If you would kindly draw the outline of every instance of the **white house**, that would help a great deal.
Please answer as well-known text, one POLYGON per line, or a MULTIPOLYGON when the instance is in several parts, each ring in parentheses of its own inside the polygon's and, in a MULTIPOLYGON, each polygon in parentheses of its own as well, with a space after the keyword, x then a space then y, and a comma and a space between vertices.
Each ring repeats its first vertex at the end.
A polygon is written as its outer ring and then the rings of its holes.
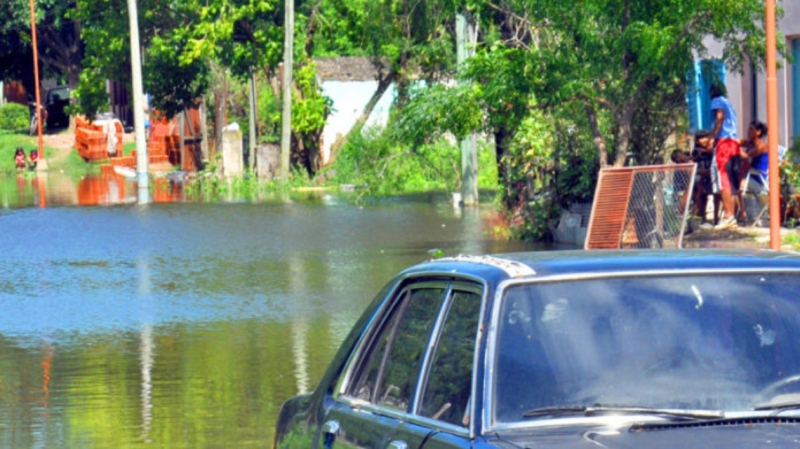
MULTIPOLYGON (((332 112, 328 117, 323 130, 320 154, 323 164, 328 163, 330 156, 330 148, 339 137, 347 134, 361 115, 365 106, 377 89, 378 85, 376 79, 377 73, 368 58, 352 57, 341 58, 320 58, 315 60, 318 68, 318 76, 323 95, 331 99, 332 103, 332 112)), ((394 86, 390 86, 373 109, 367 121, 365 126, 385 126, 388 120, 389 112, 395 93, 394 86)))
MULTIPOLYGON (((778 136, 779 145, 790 146, 800 137, 800 0, 781 1, 779 5, 785 10, 785 14, 778 22, 777 26, 786 42, 786 48, 793 57, 793 63, 779 57, 779 67, 777 72, 779 113, 779 130, 769 129, 769 137, 778 136)), ((766 86, 766 74, 764 70, 754 70, 749 66, 743 75, 725 70, 724 66, 712 64, 710 69, 724 74, 729 99, 737 110, 740 137, 744 137, 749 123, 754 120, 767 121, 766 86)), ((703 81, 696 76, 695 84, 699 89, 689 95, 690 114, 693 131, 699 128, 709 129, 706 120, 710 120, 710 112, 707 108, 707 99, 703 98, 704 90, 703 81)), ((721 57, 723 45, 712 39, 707 39, 705 43, 711 58, 721 57)), ((699 68, 700 60, 695 67, 699 68)))

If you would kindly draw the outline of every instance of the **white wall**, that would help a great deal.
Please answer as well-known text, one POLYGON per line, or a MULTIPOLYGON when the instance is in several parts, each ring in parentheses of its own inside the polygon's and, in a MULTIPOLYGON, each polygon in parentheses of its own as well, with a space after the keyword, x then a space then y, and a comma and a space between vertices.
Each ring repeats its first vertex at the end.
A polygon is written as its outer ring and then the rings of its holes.
MULTIPOLYGON (((322 93, 333 101, 332 112, 327 119, 326 125, 323 129, 321 155, 323 163, 328 163, 331 145, 337 140, 338 136, 347 134, 353 126, 358 118, 362 113, 364 107, 377 89, 377 81, 323 81, 322 86, 322 93)), ((392 85, 384 94, 376 105, 367 121, 366 126, 385 126, 388 120, 389 110, 396 92, 392 85)))

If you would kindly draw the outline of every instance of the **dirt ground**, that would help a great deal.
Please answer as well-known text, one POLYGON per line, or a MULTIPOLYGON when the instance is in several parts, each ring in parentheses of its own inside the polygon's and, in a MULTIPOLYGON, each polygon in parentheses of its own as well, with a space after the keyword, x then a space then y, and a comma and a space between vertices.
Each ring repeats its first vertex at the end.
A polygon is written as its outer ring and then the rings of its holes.
MULTIPOLYGON (((54 134, 43 134, 43 142, 45 146, 57 150, 51 154, 46 155, 47 159, 52 163, 56 163, 66 158, 74 148, 75 142, 75 137, 74 132, 67 130, 54 134)), ((136 141, 134 139, 134 133, 125 133, 123 136, 123 144, 136 141)))
MULTIPOLYGON (((770 245, 770 229, 767 227, 751 227, 741 226, 735 229, 717 230, 718 231, 710 230, 700 229, 684 236, 683 245, 684 248, 740 248, 769 249, 770 245)), ((782 238, 787 235, 792 233, 796 234, 799 231, 785 228, 781 228, 780 233, 782 238)), ((781 249, 786 250, 796 249, 791 245, 783 245, 781 249)))

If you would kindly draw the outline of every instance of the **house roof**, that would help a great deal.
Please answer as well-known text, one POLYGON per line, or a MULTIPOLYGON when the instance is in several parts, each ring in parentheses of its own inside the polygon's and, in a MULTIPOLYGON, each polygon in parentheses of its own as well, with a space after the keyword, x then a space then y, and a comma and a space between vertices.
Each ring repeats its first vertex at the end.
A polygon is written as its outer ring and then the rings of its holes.
POLYGON ((322 80, 343 81, 371 81, 377 79, 377 71, 370 58, 364 57, 338 57, 334 58, 317 58, 314 60, 317 65, 317 74, 322 80))

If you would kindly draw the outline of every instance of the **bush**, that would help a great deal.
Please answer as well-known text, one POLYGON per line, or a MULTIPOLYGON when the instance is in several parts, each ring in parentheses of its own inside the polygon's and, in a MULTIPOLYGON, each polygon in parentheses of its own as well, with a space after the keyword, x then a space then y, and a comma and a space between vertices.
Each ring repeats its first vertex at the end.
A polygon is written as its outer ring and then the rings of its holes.
POLYGON ((381 128, 365 128, 363 132, 352 135, 332 166, 328 167, 325 177, 330 182, 344 184, 353 184, 360 187, 368 187, 371 194, 381 196, 414 193, 428 191, 442 190, 451 192, 460 190, 460 166, 461 162, 460 149, 455 145, 442 139, 432 143, 411 147, 396 142, 381 128))
POLYGON ((0 130, 13 131, 18 131, 27 130, 30 118, 30 113, 28 107, 15 103, 8 103, 0 107, 0 130))

